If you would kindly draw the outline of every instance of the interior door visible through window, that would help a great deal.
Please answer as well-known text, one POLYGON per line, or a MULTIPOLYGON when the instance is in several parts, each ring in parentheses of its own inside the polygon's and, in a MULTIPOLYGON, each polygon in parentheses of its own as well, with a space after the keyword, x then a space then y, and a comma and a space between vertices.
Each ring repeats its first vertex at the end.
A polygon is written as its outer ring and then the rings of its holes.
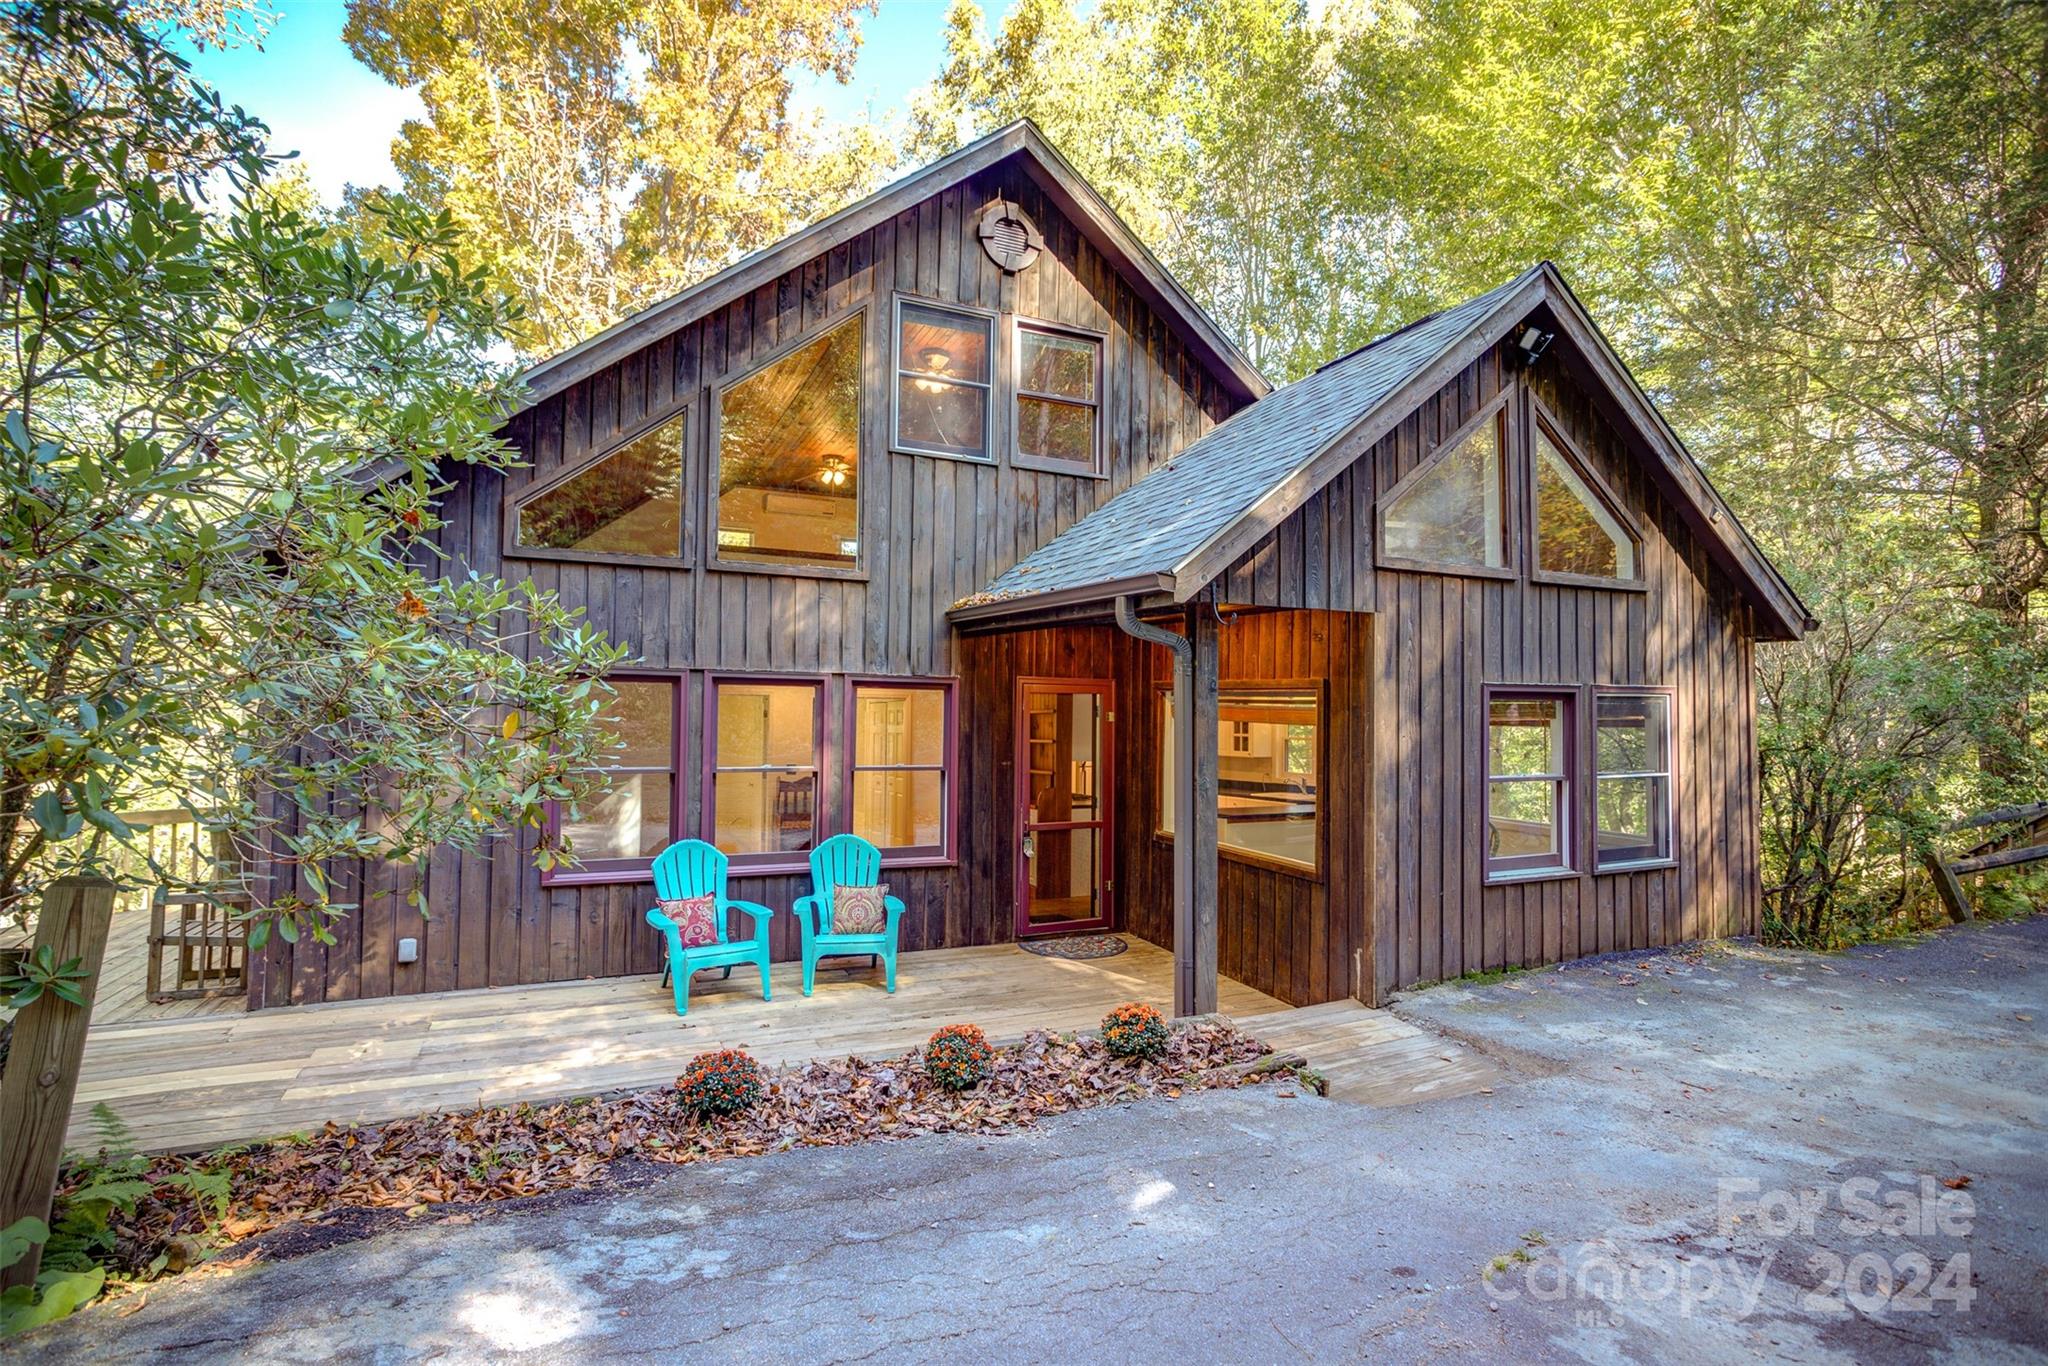
POLYGON ((1109 796, 1109 727, 1112 714, 1112 685, 1106 681, 1026 680, 1019 682, 1017 753, 1019 816, 1016 844, 1018 933, 1024 935, 1098 927, 1109 924, 1110 801, 1109 796))

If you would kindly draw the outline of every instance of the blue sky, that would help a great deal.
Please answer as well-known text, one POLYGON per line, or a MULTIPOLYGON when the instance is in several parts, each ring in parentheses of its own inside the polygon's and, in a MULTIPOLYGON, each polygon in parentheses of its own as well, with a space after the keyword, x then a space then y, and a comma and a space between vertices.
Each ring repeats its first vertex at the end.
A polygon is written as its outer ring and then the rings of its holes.
MULTIPOLYGON (((261 50, 247 47, 194 55, 194 70, 229 102, 240 105, 270 125, 274 151, 296 151, 323 200, 338 203, 344 185, 395 184, 388 146, 403 120, 422 112, 414 93, 391 87, 354 60, 340 37, 346 12, 343 0, 270 0, 276 19, 261 50)), ((941 58, 946 0, 884 0, 879 13, 865 18, 863 43, 852 83, 846 86, 804 75, 798 82, 798 100, 837 121, 857 118, 868 112, 892 124, 911 92, 929 80, 941 58)), ((993 29, 1013 0, 982 0, 993 29)))

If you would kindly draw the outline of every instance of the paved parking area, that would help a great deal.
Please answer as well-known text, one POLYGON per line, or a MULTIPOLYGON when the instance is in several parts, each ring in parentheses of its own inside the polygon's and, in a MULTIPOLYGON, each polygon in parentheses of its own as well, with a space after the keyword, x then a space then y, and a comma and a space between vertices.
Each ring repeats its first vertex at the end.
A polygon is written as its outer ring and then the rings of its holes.
POLYGON ((1745 950, 1623 959, 1420 994, 1398 1012, 1486 1053, 1505 1075, 1489 1092, 1386 1109, 1328 1102, 1279 1085, 1081 1114, 1002 1141, 937 1138, 686 1168, 626 1193, 415 1228, 215 1280, 164 1285, 128 1318, 102 1309, 8 1347, 18 1359, 96 1361, 175 1351, 181 1359, 255 1361, 663 1357, 804 1360, 1779 1360, 1816 1361, 2040 1360, 2048 1335, 2048 918, 1826 958, 1745 950))

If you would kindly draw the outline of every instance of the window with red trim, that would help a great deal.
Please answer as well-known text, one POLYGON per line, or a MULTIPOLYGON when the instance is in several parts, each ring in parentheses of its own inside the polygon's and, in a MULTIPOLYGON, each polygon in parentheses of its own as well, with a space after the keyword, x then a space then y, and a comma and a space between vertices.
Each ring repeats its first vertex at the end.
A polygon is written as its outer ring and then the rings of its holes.
POLYGON ((708 840, 730 856, 785 863, 783 856, 806 854, 819 840, 822 761, 822 682, 727 677, 712 680, 707 809, 708 840))
POLYGON ((573 808, 556 812, 556 832, 577 860, 590 872, 629 870, 644 866, 674 839, 677 814, 677 680, 621 677, 609 681, 617 696, 603 718, 620 738, 621 748, 613 761, 602 766, 610 785, 573 808))
POLYGON ((1572 868, 1573 755, 1574 696, 1570 691, 1493 691, 1487 699, 1487 875, 1506 878, 1572 868))
POLYGON ((950 770, 952 754, 952 688, 949 683, 870 680, 852 683, 849 782, 850 825, 852 832, 891 853, 942 855, 950 848, 950 770))

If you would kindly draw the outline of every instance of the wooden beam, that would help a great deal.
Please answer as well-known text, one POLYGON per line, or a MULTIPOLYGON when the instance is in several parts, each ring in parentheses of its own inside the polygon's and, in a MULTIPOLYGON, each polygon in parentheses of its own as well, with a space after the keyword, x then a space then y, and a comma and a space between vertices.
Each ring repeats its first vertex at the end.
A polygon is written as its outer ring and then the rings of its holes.
POLYGON ((1184 1008, 1177 991, 1177 1013, 1200 1015, 1216 1011, 1218 987, 1218 852, 1219 622, 1213 605, 1206 600, 1193 603, 1187 611, 1187 635, 1191 648, 1187 705, 1176 712, 1180 766, 1178 772, 1189 776, 1184 781, 1187 820, 1176 827, 1176 851, 1184 845, 1190 866, 1186 938, 1176 925, 1176 958, 1186 977, 1186 1000, 1184 1008))
POLYGON ((1963 923, 1974 918, 1973 906, 1954 872, 1935 855, 1931 853, 1922 857, 1940 898, 1954 923, 1963 923))
MULTIPOLYGON (((48 1222, 98 977, 103 962, 115 897, 114 884, 106 879, 74 877, 52 883, 45 897, 31 953, 48 948, 59 966, 75 960, 87 976, 80 987, 87 1003, 76 1006, 47 991, 19 1012, 4 1076, 0 1076, 0 1229, 28 1216, 48 1222)), ((41 1245, 10 1267, 0 1269, 0 1290, 33 1283, 40 1267, 41 1245)))
POLYGON ((1944 831, 1951 832, 1982 827, 2012 821, 2028 821, 2048 814, 2048 803, 2031 803, 2023 805, 1999 808, 1952 822, 1942 827, 1944 831))
POLYGON ((2048 845, 2034 845, 1953 861, 1946 865, 1950 872, 1959 876, 2048 859, 2048 845))

